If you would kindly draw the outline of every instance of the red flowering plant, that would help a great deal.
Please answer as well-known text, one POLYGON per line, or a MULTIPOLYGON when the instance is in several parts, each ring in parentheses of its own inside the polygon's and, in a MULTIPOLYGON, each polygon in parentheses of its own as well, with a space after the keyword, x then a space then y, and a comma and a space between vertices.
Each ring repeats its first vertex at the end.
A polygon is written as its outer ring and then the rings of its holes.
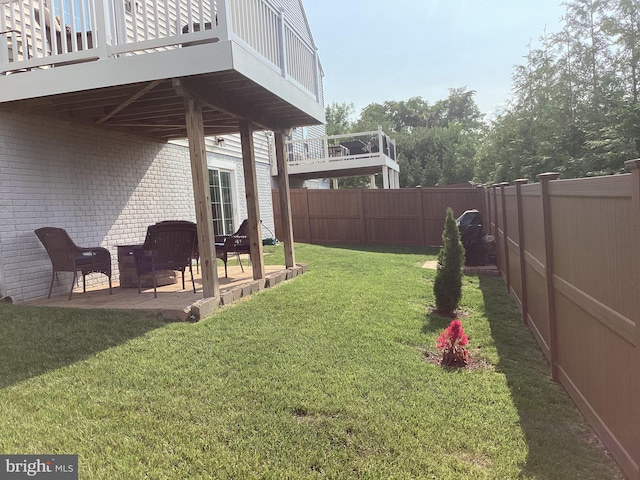
POLYGON ((437 340, 437 348, 442 351, 442 357, 441 364, 447 366, 455 366, 462 367, 468 364, 469 357, 467 349, 465 347, 468 343, 468 338, 465 333, 461 321, 456 319, 452 321, 446 329, 442 332, 437 340))

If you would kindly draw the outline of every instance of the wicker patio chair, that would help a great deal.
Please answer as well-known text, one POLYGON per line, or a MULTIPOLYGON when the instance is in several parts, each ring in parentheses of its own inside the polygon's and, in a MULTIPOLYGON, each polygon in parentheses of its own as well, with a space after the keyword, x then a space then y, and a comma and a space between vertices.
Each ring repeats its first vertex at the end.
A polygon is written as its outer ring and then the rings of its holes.
POLYGON ((86 275, 92 273, 103 273, 109 278, 109 293, 112 294, 111 267, 111 256, 108 250, 102 247, 95 247, 83 248, 76 245, 64 229, 55 227, 43 227, 34 231, 50 257, 53 269, 48 298, 50 298, 55 277, 58 272, 73 272, 73 278, 69 295, 69 300, 71 300, 74 285, 76 282, 78 270, 83 274, 83 292, 86 292, 86 275))
POLYGON ((157 298, 156 271, 168 269, 182 271, 182 286, 185 290, 185 269, 189 268, 194 294, 196 290, 192 267, 192 258, 197 237, 197 228, 195 223, 183 221, 166 221, 149 226, 144 244, 133 252, 136 266, 136 271, 138 278, 138 293, 141 293, 141 275, 148 273, 153 273, 154 291, 154 297, 157 298))
POLYGON ((225 269, 225 277, 228 277, 227 267, 228 255, 235 255, 240 265, 242 272, 245 272, 239 255, 245 253, 250 253, 249 232, 249 226, 248 221, 246 218, 235 233, 229 236, 217 236, 215 241, 216 253, 216 257, 221 259, 223 261, 225 269))

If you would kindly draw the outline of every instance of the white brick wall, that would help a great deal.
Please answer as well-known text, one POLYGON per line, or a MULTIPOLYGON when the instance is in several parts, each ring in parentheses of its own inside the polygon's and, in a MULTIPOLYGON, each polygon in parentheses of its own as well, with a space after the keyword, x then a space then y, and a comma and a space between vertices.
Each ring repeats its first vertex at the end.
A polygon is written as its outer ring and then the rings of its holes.
MULTIPOLYGON (((16 303, 46 297, 51 277, 51 265, 47 255, 33 231, 42 226, 64 227, 79 246, 103 246, 110 250, 114 272, 117 278, 117 244, 142 243, 148 225, 162 220, 173 219, 195 220, 188 148, 175 145, 159 143, 131 136, 19 114, 0 112, 0 296, 10 296, 16 303)), ((268 167, 259 165, 260 201, 268 201, 260 212, 270 229, 273 224, 268 167)), ((238 204, 246 219, 241 159, 236 176, 238 183, 238 204)), ((54 294, 68 292, 72 275, 62 273, 54 284, 54 294)), ((95 274, 88 277, 88 284, 106 281, 106 276, 95 274)))

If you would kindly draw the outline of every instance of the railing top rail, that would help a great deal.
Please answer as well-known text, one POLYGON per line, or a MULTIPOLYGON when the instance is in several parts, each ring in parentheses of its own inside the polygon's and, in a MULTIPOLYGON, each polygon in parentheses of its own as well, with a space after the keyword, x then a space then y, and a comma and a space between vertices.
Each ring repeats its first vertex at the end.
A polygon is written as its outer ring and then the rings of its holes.
MULTIPOLYGON (((318 49, 306 39, 301 36, 298 31, 294 24, 285 16, 284 21, 285 25, 287 26, 300 42, 304 44, 311 52, 314 52, 318 49)), ((266 3, 269 0, 261 0, 266 3)))
POLYGON ((317 70, 317 50, 303 26, 272 0, 176 0, 155 2, 141 1, 141 9, 125 10, 124 0, 84 0, 78 3, 80 11, 74 10, 77 0, 57 0, 46 25, 40 25, 38 11, 44 7, 44 0, 0 0, 0 24, 19 25, 22 33, 11 26, 12 36, 0 38, 0 73, 43 66, 68 64, 89 59, 101 60, 131 53, 140 54, 211 42, 235 40, 244 43, 269 66, 273 68, 289 81, 296 82, 319 101, 320 79, 317 70), (17 40, 16 35, 25 35, 28 41, 17 40), (57 20, 61 29, 51 27, 57 20))
MULTIPOLYGON (((297 139, 287 140, 288 143, 302 142, 324 141, 328 140, 344 138, 351 138, 365 136, 371 136, 378 135, 379 131, 375 131, 361 132, 356 132, 345 134, 326 136, 305 138, 303 139, 297 139)), ((383 132, 383 136, 395 143, 396 142, 383 132)))
POLYGON ((279 15, 281 10, 280 8, 275 5, 269 0, 260 0, 271 12, 271 13, 275 15, 279 15))

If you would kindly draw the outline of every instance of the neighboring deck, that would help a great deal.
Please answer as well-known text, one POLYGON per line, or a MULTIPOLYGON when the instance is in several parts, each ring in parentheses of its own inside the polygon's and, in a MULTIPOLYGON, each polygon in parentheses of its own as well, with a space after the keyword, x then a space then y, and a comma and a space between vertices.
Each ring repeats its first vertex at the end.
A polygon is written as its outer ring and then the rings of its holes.
POLYGON ((63 0, 55 2, 55 10, 47 10, 45 0, 0 0, 0 103, 2 107, 154 138, 163 141, 186 137, 184 90, 202 102, 205 136, 239 132, 241 119, 250 119, 257 128, 275 130, 320 123, 324 120, 320 69, 316 50, 309 33, 301 31, 299 22, 282 10, 271 0, 177 0, 124 2, 115 0, 63 0))
MULTIPOLYGON (((287 156, 289 177, 295 179, 333 178, 355 176, 382 174, 383 180, 383 188, 399 188, 399 166, 397 162, 395 141, 391 139, 380 128, 376 131, 364 132, 287 141, 287 156)), ((273 175, 277 174, 277 170, 272 170, 273 175)))

